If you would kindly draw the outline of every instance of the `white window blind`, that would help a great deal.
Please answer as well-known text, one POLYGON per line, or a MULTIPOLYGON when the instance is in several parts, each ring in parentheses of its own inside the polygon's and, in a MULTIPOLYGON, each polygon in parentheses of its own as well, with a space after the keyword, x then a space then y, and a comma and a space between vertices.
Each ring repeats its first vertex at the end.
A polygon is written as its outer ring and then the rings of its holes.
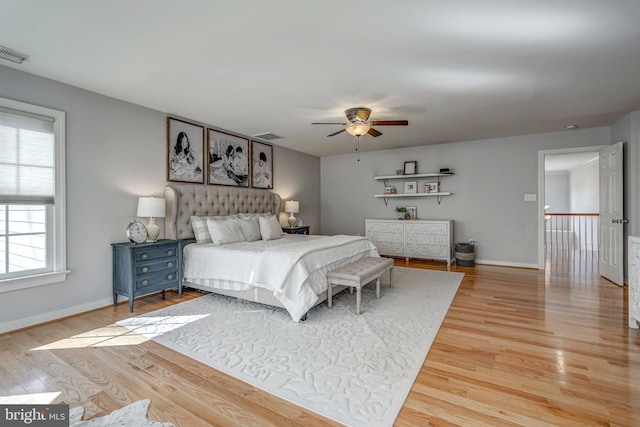
POLYGON ((55 191, 55 152, 54 119, 50 117, 0 107, 0 178, 0 204, 53 204, 55 191))

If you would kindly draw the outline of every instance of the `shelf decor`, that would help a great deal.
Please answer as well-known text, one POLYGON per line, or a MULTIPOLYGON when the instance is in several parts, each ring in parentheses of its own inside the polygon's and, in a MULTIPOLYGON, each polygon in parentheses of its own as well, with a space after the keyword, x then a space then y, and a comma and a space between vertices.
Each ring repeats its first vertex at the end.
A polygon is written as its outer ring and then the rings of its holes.
POLYGON ((417 193, 417 181, 409 181, 404 183, 404 193, 407 194, 413 194, 417 193))
POLYGON ((404 175, 412 175, 417 173, 417 161, 405 161, 404 164, 404 172, 403 170, 404 175))

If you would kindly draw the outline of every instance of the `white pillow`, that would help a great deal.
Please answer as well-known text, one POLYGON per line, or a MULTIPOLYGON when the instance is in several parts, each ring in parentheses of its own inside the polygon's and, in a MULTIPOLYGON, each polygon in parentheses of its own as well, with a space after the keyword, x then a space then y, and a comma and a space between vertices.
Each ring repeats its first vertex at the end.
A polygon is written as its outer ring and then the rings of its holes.
POLYGON ((245 239, 240 226, 239 219, 233 219, 221 220, 207 219, 207 227, 213 243, 215 245, 220 245, 244 241, 245 239))
POLYGON ((231 215, 229 216, 191 216, 190 219, 195 238, 197 244, 208 243, 212 243, 212 240, 208 230, 207 221, 209 219, 221 220, 222 219, 235 218, 235 215, 231 215))
POLYGON ((274 215, 272 215, 268 218, 258 217, 261 235, 263 240, 267 241, 281 238, 283 232, 281 227, 278 221, 274 215))
POLYGON ((242 218, 238 219, 245 241, 250 242, 256 241, 262 239, 261 235, 258 217, 254 217, 250 218, 242 218))

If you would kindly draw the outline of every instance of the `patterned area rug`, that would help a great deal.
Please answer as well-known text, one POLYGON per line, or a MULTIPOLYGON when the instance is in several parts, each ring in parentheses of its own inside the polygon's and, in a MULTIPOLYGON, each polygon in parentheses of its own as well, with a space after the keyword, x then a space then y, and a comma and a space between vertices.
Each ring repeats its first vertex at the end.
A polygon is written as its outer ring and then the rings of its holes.
MULTIPOLYGON (((284 310, 217 295, 209 295, 119 322, 123 326, 273 394, 348 426, 392 426, 408 394, 462 280, 464 273, 457 273, 396 267, 394 271, 394 287, 382 286, 380 300, 375 298, 375 283, 362 289, 362 314, 355 315, 356 295, 345 291, 335 296, 332 310, 324 303, 310 310, 306 321, 295 324, 284 310)), ((384 274, 383 284, 388 283, 388 275, 384 274)))
POLYGON ((72 408, 69 415, 70 427, 164 427, 175 427, 175 425, 170 423, 156 422, 147 420, 147 413, 150 403, 150 399, 145 399, 133 403, 127 406, 115 411, 108 415, 86 421, 82 421, 82 417, 85 409, 81 407, 72 408))

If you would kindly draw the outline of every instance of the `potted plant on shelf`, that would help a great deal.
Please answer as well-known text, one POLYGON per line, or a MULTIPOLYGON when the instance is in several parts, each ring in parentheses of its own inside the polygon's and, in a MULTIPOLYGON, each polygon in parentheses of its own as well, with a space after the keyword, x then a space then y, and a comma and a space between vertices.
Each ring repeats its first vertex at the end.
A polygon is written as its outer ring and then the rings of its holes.
POLYGON ((399 219, 406 219, 407 210, 406 207, 402 207, 398 206, 399 207, 395 207, 395 210, 399 219))

